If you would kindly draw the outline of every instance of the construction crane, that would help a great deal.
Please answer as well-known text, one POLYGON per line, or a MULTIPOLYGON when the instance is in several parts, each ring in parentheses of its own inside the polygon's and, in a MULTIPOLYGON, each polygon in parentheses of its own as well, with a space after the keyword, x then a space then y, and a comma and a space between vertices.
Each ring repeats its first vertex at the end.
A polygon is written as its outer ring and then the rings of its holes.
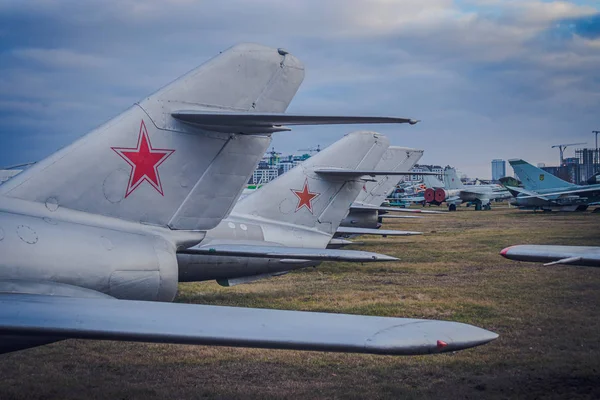
POLYGON ((300 149, 296 150, 299 151, 304 151, 308 152, 312 155, 313 153, 317 153, 321 151, 320 145, 318 145, 315 147, 300 149))
POLYGON ((585 142, 583 143, 577 143, 561 144, 553 145, 552 148, 558 148, 560 153, 560 166, 563 166, 564 164, 564 151, 567 147, 577 145, 582 145, 586 144, 585 142))
POLYGON ((269 160, 269 165, 276 165, 279 159, 279 156, 283 153, 275 151, 275 149, 276 148, 272 147, 271 151, 270 151, 266 153, 270 155, 269 160))

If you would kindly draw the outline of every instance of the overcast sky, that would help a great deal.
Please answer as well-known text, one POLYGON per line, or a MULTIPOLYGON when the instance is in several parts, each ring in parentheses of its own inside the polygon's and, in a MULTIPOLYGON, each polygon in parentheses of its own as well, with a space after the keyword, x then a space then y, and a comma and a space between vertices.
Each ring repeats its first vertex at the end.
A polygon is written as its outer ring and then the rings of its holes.
MULTIPOLYGON (((594 0, 569 2, 529 0, 239 0, 203 1, 181 0, 0 0, 0 166, 42 159, 127 108, 136 101, 237 42, 254 42, 287 49, 306 64, 306 79, 287 111, 294 113, 396 115, 423 120, 416 126, 377 126, 369 128, 389 135, 393 144, 425 149, 422 163, 451 164, 472 177, 490 178, 492 158, 523 158, 534 163, 558 164, 558 151, 550 146, 558 143, 581 142, 594 146, 593 130, 600 130, 600 1, 594 0)), ((301 128, 275 135, 275 149, 286 153, 316 145, 327 146, 356 127, 301 128)))

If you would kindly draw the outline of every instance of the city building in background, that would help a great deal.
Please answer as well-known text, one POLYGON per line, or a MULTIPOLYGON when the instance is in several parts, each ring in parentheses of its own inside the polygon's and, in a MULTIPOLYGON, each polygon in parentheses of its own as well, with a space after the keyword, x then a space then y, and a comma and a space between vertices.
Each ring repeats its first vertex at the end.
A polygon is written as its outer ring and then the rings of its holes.
POLYGON ((506 176, 506 164, 505 160, 499 159, 495 159, 491 161, 492 171, 492 181, 498 182, 500 179, 506 176))
POLYGON ((583 184, 593 175, 600 170, 599 155, 596 149, 590 148, 575 149, 575 157, 565 157, 561 166, 541 166, 542 169, 558 177, 563 180, 576 184, 583 184))
POLYGON ((438 165, 433 165, 415 164, 410 170, 411 172, 415 172, 415 175, 410 175, 409 180, 414 182, 422 180, 422 175, 417 174, 420 172, 432 172, 437 173, 436 177, 441 180, 443 179, 444 168, 438 165))
POLYGON ((305 160, 310 158, 310 154, 282 156, 282 153, 277 152, 273 149, 265 154, 253 173, 252 177, 248 183, 256 185, 263 185, 275 179, 296 166, 305 160))

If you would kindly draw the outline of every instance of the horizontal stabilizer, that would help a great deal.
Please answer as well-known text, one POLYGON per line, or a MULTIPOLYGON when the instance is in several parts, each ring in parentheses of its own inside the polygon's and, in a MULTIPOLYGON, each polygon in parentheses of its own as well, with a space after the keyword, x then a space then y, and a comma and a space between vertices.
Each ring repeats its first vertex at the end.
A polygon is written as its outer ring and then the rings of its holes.
POLYGON ((344 227, 340 226, 335 233, 348 234, 367 235, 390 236, 406 236, 421 235, 423 232, 405 231, 396 230, 374 229, 364 228, 348 227, 344 227))
POLYGON ((548 196, 554 196, 575 195, 593 192, 600 192, 600 185, 596 185, 588 187, 583 187, 571 190, 558 191, 554 192, 544 193, 540 195, 533 192, 531 194, 519 197, 523 199, 532 198, 539 198, 549 200, 548 196))
MULTIPOLYGON (((362 176, 369 176, 373 177, 378 176, 384 176, 395 175, 400 176, 415 175, 415 172, 407 171, 377 171, 373 170, 369 171, 363 170, 337 169, 331 168, 324 168, 320 169, 315 169, 315 173, 323 175, 346 177, 350 177, 355 176, 359 177, 362 176)), ((438 175, 437 173, 427 172, 423 172, 418 175, 438 175)))
POLYGON ((415 213, 438 214, 444 214, 448 213, 444 211, 439 211, 416 209, 393 207, 373 206, 354 203, 351 205, 351 209, 362 210, 376 210, 382 212, 400 212, 415 213))
POLYGON ((252 257, 286 259, 305 260, 328 261, 369 262, 390 261, 397 261, 397 258, 376 253, 361 251, 332 249, 310 248, 299 248, 278 246, 252 245, 223 243, 200 246, 177 251, 182 254, 224 256, 252 257))
POLYGON ((25 335, 33 337, 49 337, 187 344, 366 353, 396 355, 410 355, 440 353, 464 349, 487 343, 497 338, 497 334, 477 327, 457 322, 353 315, 186 304, 52 296, 12 294, 0 296, 0 335, 25 335))
POLYGON ((183 122, 193 124, 198 127, 213 131, 253 134, 269 133, 290 130, 286 125, 318 125, 341 124, 395 124, 404 123, 415 124, 419 121, 413 119, 394 117, 343 116, 327 116, 299 115, 272 113, 256 113, 222 112, 188 111, 187 110, 171 112, 172 117, 183 122))

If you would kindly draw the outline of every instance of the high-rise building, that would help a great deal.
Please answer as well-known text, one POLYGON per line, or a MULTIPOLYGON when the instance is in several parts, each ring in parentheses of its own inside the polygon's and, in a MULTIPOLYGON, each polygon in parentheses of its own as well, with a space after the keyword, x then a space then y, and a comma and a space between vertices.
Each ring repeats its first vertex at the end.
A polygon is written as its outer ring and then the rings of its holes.
POLYGON ((491 161, 492 169, 492 179, 493 181, 497 181, 501 178, 505 177, 506 175, 506 163, 504 160, 500 159, 495 159, 491 161))

